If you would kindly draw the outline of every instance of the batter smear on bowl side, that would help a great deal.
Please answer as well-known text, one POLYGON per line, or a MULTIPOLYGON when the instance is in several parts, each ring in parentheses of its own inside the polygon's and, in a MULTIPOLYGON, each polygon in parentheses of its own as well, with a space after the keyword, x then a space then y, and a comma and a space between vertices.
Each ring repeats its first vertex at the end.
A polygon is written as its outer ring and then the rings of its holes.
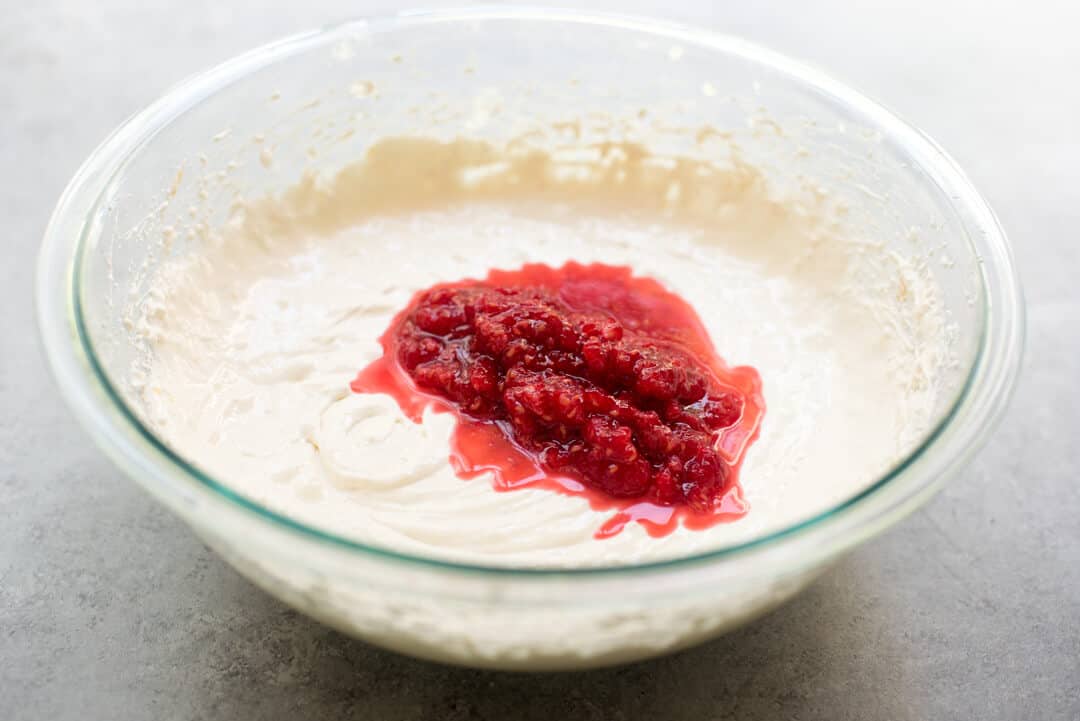
POLYGON ((757 435, 765 407, 758 373, 751 367, 729 368, 718 355, 693 307, 652 279, 634 276, 628 267, 569 262, 559 268, 533 263, 515 271, 492 270, 484 280, 439 284, 417 293, 380 339, 385 354, 361 371, 350 387, 357 393, 389 393, 413 422, 421 423, 425 407, 453 413, 458 421, 451 439, 451 460, 457 474, 468 479, 491 471, 498 490, 540 485, 565 493, 584 494, 595 510, 618 509, 596 534, 600 538, 618 533, 631 519, 642 523, 651 536, 669 534, 681 520, 687 528, 703 528, 742 516, 747 509, 736 479, 744 452, 757 435))

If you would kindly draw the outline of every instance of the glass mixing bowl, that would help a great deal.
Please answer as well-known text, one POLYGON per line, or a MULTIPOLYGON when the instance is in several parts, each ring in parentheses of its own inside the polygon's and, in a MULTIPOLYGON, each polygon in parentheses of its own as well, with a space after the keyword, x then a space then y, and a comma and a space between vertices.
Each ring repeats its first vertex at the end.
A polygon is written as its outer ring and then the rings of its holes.
POLYGON ((1023 318, 1021 294, 1006 239, 992 212, 958 168, 933 142, 886 110, 821 73, 735 38, 643 20, 546 10, 500 8, 406 14, 333 26, 263 47, 187 81, 121 126, 86 161, 63 194, 47 229, 38 268, 38 317, 49 362, 65 398, 99 444, 126 472, 182 518, 240 572, 285 602, 343 631, 389 648, 445 662, 508 669, 569 669, 627 661, 676 650, 741 624, 790 598, 840 555, 917 508, 970 457, 1004 409, 1021 363, 1023 318), (819 515, 760 537, 693 557, 620 567, 558 570, 488 567, 440 561, 358 543, 284 517, 230 490, 227 480, 209 477, 148 430, 129 382, 131 365, 143 348, 123 320, 163 260, 189 251, 206 229, 226 221, 236 198, 272 193, 295 183, 302 171, 332 172, 358 157, 377 138, 413 133, 501 142, 562 127, 562 142, 632 137, 646 125, 660 152, 701 154, 693 129, 718 128, 779 188, 808 177, 846 202, 850 218, 901 254, 915 245, 934 252, 932 272, 943 293, 957 364, 943 371, 935 425, 903 462, 865 489, 819 515), (571 116, 586 122, 559 126, 571 116))

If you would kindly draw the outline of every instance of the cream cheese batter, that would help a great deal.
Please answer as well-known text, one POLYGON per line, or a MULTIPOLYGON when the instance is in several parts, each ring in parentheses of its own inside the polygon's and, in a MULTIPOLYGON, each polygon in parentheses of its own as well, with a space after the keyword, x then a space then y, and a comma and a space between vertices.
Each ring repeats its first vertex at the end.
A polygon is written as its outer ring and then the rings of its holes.
POLYGON ((180 453, 236 491, 305 523, 364 542, 424 556, 511 566, 579 566, 624 564, 686 555, 749 539, 821 511, 865 488, 906 454, 930 426, 936 395, 936 375, 948 356, 943 317, 933 280, 915 266, 835 223, 829 211, 772 198, 762 176, 743 164, 721 169, 684 159, 654 158, 639 147, 612 145, 560 153, 502 151, 479 143, 397 139, 379 143, 360 161, 329 180, 308 177, 283 195, 248 204, 195 252, 164 264, 136 322, 151 350, 148 371, 138 382, 151 427, 180 453), (592 511, 584 499, 531 488, 497 494, 486 479, 461 480, 447 462, 451 415, 428 413, 421 425, 407 420, 390 397, 350 393, 349 380, 383 351, 376 340, 417 289, 535 261, 557 266, 569 260, 624 265, 660 281, 694 305, 727 363, 754 365, 762 377, 767 410, 759 440, 750 448, 740 477, 751 512, 736 522, 652 539, 634 524, 610 539, 592 537, 610 513, 592 511))

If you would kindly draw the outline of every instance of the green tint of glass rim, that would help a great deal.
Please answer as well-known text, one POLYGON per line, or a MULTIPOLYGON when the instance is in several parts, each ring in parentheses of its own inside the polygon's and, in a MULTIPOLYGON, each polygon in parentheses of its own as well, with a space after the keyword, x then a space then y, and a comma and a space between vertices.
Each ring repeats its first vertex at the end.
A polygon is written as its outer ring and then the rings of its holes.
MULTIPOLYGON (((931 139, 881 106, 817 70, 737 38, 644 18, 529 7, 481 7, 462 10, 434 11, 415 10, 372 20, 356 20, 297 35, 255 49, 180 83, 147 108, 128 119, 97 148, 76 175, 57 208, 106 156, 113 155, 113 170, 103 188, 107 190, 138 151, 164 126, 209 96, 251 73, 293 55, 319 46, 341 33, 379 32, 424 24, 494 20, 575 23, 637 32, 744 57, 803 82, 838 103, 869 117, 910 150, 917 147, 938 173, 952 177, 953 184, 967 196, 953 195, 952 199, 978 216, 977 226, 996 253, 994 259, 1008 283, 1013 309, 1003 336, 1002 354, 1014 356, 1009 366, 997 369, 996 387, 982 418, 982 438, 968 439, 955 453, 973 452, 1006 405, 1016 377, 1022 346, 1023 326, 1021 296, 1005 236, 992 211, 956 165, 931 139)), ((906 458, 866 489, 823 512, 782 529, 740 543, 689 556, 644 563, 568 569, 544 567, 511 567, 464 563, 408 554, 362 543, 309 526, 248 499, 189 463, 149 430, 123 400, 99 361, 83 315, 81 272, 92 223, 84 222, 69 269, 72 296, 68 300, 74 331, 96 383, 127 426, 186 478, 193 479, 227 502, 279 528, 325 544, 387 560, 447 570, 511 576, 594 576, 677 568, 730 558, 795 537, 865 503, 895 481, 933 445, 971 398, 976 379, 985 374, 991 317, 990 287, 983 261, 979 263, 983 323, 973 364, 949 411, 906 458)), ((859 522, 863 527, 926 488, 926 483, 915 486, 891 506, 859 522)), ((95 200, 89 219, 100 206, 104 192, 95 200)), ((978 253, 968 233, 973 253, 978 253)))

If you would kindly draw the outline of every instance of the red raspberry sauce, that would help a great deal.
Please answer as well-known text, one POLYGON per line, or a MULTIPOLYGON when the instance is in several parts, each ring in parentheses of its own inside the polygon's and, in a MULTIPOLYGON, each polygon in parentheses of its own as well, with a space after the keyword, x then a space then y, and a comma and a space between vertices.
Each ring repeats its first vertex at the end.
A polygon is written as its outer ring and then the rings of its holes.
POLYGON ((758 373, 751 367, 730 368, 719 358, 694 308, 653 279, 634 276, 629 268, 571 262, 557 269, 535 263, 514 271, 492 270, 484 280, 440 284, 416 294, 380 339, 385 354, 360 372, 351 385, 354 393, 389 393, 408 417, 419 424, 425 407, 454 414, 458 421, 451 439, 450 462, 458 475, 467 480, 491 471, 498 492, 535 486, 587 498, 592 509, 617 511, 595 534, 598 539, 618 534, 630 520, 639 522, 651 536, 667 535, 680 524, 696 530, 741 517, 749 510, 738 483, 738 471, 747 448, 757 436, 765 407, 758 373))

